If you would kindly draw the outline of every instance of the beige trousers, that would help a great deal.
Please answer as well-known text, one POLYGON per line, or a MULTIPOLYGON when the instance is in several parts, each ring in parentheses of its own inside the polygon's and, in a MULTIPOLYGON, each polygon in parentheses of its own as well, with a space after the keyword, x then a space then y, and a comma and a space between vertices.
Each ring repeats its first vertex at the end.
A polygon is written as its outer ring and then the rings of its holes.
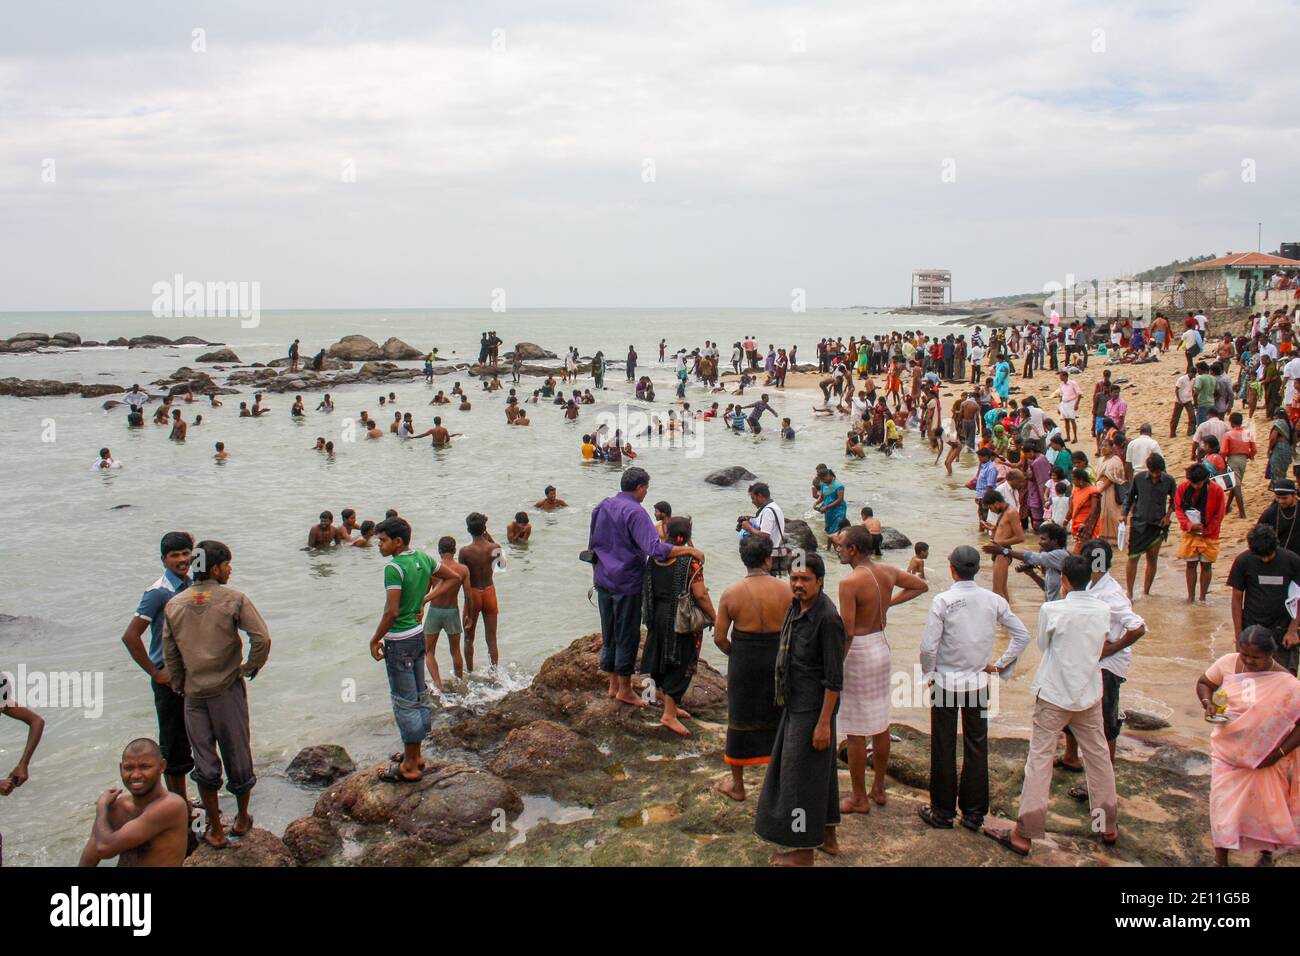
POLYGON ((1054 763, 1059 735, 1068 726, 1074 734, 1085 770, 1093 828, 1095 833, 1114 833, 1117 825, 1117 795, 1113 769, 1104 732, 1101 700, 1085 711, 1067 711, 1039 698, 1035 704, 1030 744, 1021 798, 1018 825, 1020 834, 1027 839, 1042 839, 1045 835, 1045 826, 1054 763))

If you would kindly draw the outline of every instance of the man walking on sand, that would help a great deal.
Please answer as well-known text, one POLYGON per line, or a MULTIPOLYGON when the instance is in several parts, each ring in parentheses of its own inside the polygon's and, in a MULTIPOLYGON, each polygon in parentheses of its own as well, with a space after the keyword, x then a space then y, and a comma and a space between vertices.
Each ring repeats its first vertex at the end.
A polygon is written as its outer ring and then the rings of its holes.
POLYGON ((592 512, 589 534, 588 552, 594 567, 594 581, 601 621, 602 636, 600 669, 609 675, 608 696, 630 706, 643 707, 647 705, 630 687, 640 640, 644 570, 647 557, 665 561, 689 554, 701 562, 705 559, 702 552, 691 546, 671 546, 660 540, 655 524, 642 505, 648 491, 650 476, 644 469, 634 466, 623 471, 620 481, 621 492, 600 502, 592 512))
POLYGON ((890 744, 890 648, 884 632, 888 608, 915 598, 929 590, 926 581, 893 566, 871 562, 872 534, 860 525, 851 527, 832 541, 842 562, 853 569, 839 583, 839 605, 847 642, 838 730, 848 738, 848 757, 852 794, 841 801, 842 813, 870 813, 872 800, 881 807, 886 803, 885 786, 890 744), (866 738, 872 738, 874 780, 869 799, 865 784, 866 738))

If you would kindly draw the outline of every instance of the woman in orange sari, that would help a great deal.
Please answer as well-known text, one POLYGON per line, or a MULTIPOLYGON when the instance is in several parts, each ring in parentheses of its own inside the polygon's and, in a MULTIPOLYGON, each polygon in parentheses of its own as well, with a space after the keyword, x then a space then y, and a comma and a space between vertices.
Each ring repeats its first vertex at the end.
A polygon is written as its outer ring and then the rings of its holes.
POLYGON ((1300 745, 1300 681, 1272 658, 1277 644, 1270 630, 1258 625, 1245 628, 1236 640, 1237 652, 1225 655, 1213 663, 1197 682, 1196 691, 1209 719, 1221 714, 1227 721, 1215 723, 1211 736, 1212 766, 1210 801, 1210 825, 1216 866, 1228 866, 1229 850, 1258 851, 1258 866, 1272 866, 1274 853, 1300 848, 1300 764, 1294 752, 1300 745))

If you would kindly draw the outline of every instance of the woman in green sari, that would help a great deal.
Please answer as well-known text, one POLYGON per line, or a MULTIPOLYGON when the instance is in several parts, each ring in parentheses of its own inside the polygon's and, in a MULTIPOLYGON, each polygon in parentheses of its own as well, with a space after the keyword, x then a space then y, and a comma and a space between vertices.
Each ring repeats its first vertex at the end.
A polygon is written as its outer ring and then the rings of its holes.
POLYGON ((1269 436, 1269 451, 1266 478, 1276 480, 1287 478, 1294 451, 1294 430, 1284 407, 1278 407, 1274 415, 1269 436))

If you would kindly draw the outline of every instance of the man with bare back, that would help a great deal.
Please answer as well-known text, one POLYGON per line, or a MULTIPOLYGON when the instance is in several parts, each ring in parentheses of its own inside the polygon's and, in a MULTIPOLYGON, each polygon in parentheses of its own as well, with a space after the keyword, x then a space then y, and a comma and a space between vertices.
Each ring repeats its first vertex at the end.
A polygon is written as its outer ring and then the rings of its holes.
POLYGON ((498 663, 497 630, 499 607, 493 579, 494 566, 501 554, 501 549, 487 533, 487 516, 476 512, 466 518, 466 528, 472 539, 472 543, 460 549, 459 560, 469 571, 469 589, 465 620, 464 647, 464 663, 467 670, 472 671, 474 667, 474 638, 480 616, 484 619, 486 627, 486 639, 491 663, 494 667, 498 663))
POLYGON ((928 591, 926 580, 890 565, 870 561, 874 537, 864 526, 852 526, 832 540, 841 562, 853 568, 839 583, 839 608, 847 641, 838 731, 847 737, 851 795, 841 800, 841 813, 870 813, 872 799, 878 806, 886 804, 885 785, 890 743, 890 648, 884 633, 888 608, 911 600, 928 591), (874 777, 869 799, 865 784, 867 736, 872 738, 874 777))
MULTIPOLYGON (((727 656, 728 720, 724 759, 731 772, 730 778, 718 784, 717 790, 734 800, 743 801, 746 796, 743 774, 744 766, 769 763, 782 708, 775 703, 775 666, 780 643, 780 634, 794 594, 786 581, 771 576, 772 538, 765 535, 746 536, 740 544, 740 556, 747 575, 722 593, 717 609, 713 642, 727 656)), ((799 564, 799 554, 792 556, 792 566, 799 564)))
POLYGON ((79 866, 94 867, 104 860, 117 856, 121 867, 179 867, 184 863, 189 837, 189 808, 184 797, 170 791, 162 782, 166 763, 157 742, 147 738, 139 738, 128 744, 121 757, 120 774, 124 789, 112 786, 97 798, 92 834, 81 854, 79 866))
POLYGON ((458 680, 463 676, 464 666, 459 641, 462 631, 462 618, 458 603, 458 596, 463 590, 465 597, 464 625, 468 627, 471 598, 469 569, 455 560, 456 542, 451 536, 444 536, 438 542, 438 564, 454 573, 455 578, 432 577, 430 589, 423 599, 426 606, 424 621, 425 659, 429 673, 440 694, 444 691, 436 657, 436 648, 439 632, 446 631, 455 676, 458 680))
POLYGON ((1024 529, 1018 510, 1010 505, 999 491, 991 490, 986 492, 982 502, 988 510, 991 519, 984 523, 986 528, 992 532, 993 544, 997 550, 994 556, 991 589, 1005 600, 1009 600, 1007 583, 1011 559, 1011 546, 1025 541, 1024 529))

